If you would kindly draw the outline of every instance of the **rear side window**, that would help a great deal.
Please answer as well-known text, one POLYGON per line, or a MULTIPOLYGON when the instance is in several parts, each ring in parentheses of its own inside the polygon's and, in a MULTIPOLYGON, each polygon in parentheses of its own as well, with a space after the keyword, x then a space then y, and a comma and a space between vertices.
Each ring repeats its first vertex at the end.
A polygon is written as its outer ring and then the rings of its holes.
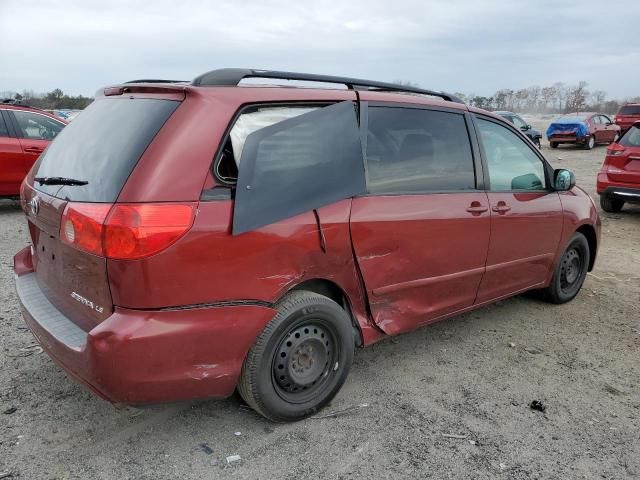
POLYGON ((355 107, 354 102, 347 101, 312 110, 254 131, 247 136, 243 146, 238 166, 239 172, 235 199, 233 233, 237 234, 258 228, 365 192, 364 163, 355 107))
POLYGON ((366 155, 368 175, 367 181, 368 191, 373 194, 419 193, 423 192, 468 190, 475 189, 475 174, 471 146, 464 116, 460 114, 422 109, 390 107, 369 107, 368 112, 368 128, 366 146, 366 155))
POLYGON ((141 156, 160 129, 181 102, 171 100, 117 98, 119 99, 102 99, 94 102, 63 130, 40 158, 35 168, 35 177, 65 177, 89 182, 82 186, 50 186, 35 184, 36 188, 50 195, 75 201, 98 202, 114 202, 131 172, 141 156))
POLYGON ((619 113, 618 111, 618 115, 635 115, 640 116, 640 105, 628 105, 621 107, 619 113))
POLYGON ((53 140, 60 132, 63 128, 64 124, 49 117, 40 114, 18 110, 14 110, 13 113, 17 122, 20 133, 23 138, 33 140, 53 140))
POLYGON ((640 128, 635 126, 626 132, 624 136, 620 139, 619 144, 628 147, 640 147, 640 128))

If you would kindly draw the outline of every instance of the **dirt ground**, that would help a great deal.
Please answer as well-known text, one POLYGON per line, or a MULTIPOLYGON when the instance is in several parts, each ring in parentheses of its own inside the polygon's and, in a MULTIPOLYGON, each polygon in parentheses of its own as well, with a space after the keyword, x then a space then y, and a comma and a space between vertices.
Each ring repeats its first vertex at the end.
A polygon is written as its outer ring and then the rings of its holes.
MULTIPOLYGON (((9 201, 0 204, 0 471, 21 479, 104 479, 323 478, 503 478, 507 479, 640 478, 640 207, 627 207, 619 214, 602 214, 603 238, 596 267, 573 303, 555 307, 523 295, 357 351, 349 380, 325 413, 367 403, 341 416, 283 425, 270 423, 247 409, 239 398, 119 410, 96 397, 67 377, 47 356, 30 347, 35 343, 22 321, 13 287, 12 255, 27 242, 27 230, 21 212, 9 201), (534 399, 547 406, 545 414, 528 407, 534 399), (241 461, 227 465, 225 456, 240 455, 241 461)), ((570 146, 551 151, 545 143, 543 151, 554 166, 573 169, 579 184, 595 196, 595 177, 606 150, 602 145, 589 152, 570 146)), ((533 125, 544 131, 546 121, 539 119, 533 125)))

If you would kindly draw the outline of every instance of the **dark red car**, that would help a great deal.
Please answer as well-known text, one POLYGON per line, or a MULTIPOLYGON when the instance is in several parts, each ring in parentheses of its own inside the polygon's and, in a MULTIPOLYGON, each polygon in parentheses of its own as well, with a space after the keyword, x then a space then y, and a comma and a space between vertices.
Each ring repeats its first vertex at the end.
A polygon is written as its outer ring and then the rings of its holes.
POLYGON ((64 127, 66 122, 44 111, 37 109, 17 104, 10 104, 5 102, 0 103, 0 197, 17 197, 20 192, 20 185, 27 174, 41 153, 64 127))
POLYGON ((616 142, 620 138, 621 132, 620 127, 612 122, 610 118, 603 114, 592 112, 577 112, 564 115, 551 123, 547 129, 546 134, 548 140, 551 148, 556 148, 561 144, 574 144, 581 145, 586 149, 590 150, 597 144, 607 144, 616 142))
POLYGON ((633 203, 640 203, 640 120, 630 127, 620 140, 608 148, 605 160, 597 176, 597 191, 600 196, 600 203, 603 210, 609 212, 619 212, 626 202, 633 203))
POLYGON ((600 227, 596 207, 568 170, 553 170, 534 145, 506 120, 459 102, 454 96, 406 86, 346 78, 230 68, 209 72, 189 83, 140 81, 106 88, 86 110, 63 131, 31 171, 23 185, 21 198, 33 244, 15 255, 16 285, 27 325, 54 360, 93 391, 112 402, 135 404, 232 395, 236 387, 248 404, 270 419, 281 421, 303 419, 331 400, 347 377, 355 349, 528 290, 541 289, 548 300, 561 304, 574 298, 596 258, 600 227), (247 77, 280 78, 346 84, 347 90, 239 85, 247 77))
POLYGON ((640 121, 640 104, 634 103, 622 105, 615 117, 615 122, 621 129, 622 133, 626 132, 635 122, 640 121))

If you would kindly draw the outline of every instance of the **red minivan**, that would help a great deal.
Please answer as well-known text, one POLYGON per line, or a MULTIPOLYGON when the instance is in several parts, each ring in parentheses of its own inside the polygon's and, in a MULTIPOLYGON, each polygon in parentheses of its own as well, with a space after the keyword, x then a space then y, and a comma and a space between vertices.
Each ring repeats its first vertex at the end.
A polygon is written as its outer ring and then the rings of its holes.
POLYGON ((44 111, 19 104, 5 102, 0 103, 0 197, 17 197, 20 192, 20 186, 23 180, 39 156, 49 144, 65 126, 66 122, 44 111))
POLYGON ((600 205, 605 212, 619 212, 626 202, 633 203, 640 203, 640 120, 631 126, 619 141, 608 148, 604 162, 597 176, 597 191, 600 196, 600 205))
POLYGON ((20 192, 33 244, 15 255, 16 286, 27 325, 50 356, 70 374, 110 402, 138 404, 230 395, 237 389, 250 406, 275 422, 307 417, 333 399, 348 375, 355 349, 528 290, 538 289, 553 303, 567 302, 577 294, 596 257, 601 222, 593 202, 568 170, 554 170, 518 129, 500 117, 465 105, 452 95, 406 86, 339 77, 228 68, 203 74, 191 82, 138 81, 104 89, 84 112, 61 133, 31 171, 20 192), (242 80, 253 77, 345 84, 346 90, 245 85, 242 80))

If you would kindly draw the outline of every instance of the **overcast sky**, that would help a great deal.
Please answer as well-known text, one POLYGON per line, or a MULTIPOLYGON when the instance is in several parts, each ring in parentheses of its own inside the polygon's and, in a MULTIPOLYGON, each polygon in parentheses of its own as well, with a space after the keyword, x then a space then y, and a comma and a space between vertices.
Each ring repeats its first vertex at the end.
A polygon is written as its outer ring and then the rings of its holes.
POLYGON ((60 88, 67 93, 92 95, 99 87, 141 77, 190 79, 207 70, 222 67, 251 67, 353 76, 386 81, 406 80, 426 88, 491 96, 498 88, 519 88, 561 81, 570 84, 586 80, 591 90, 607 90, 609 99, 640 95, 640 0, 519 1, 515 0, 401 0, 370 2, 358 0, 314 1, 293 0, 207 1, 171 0, 135 1, 109 0, 0 0, 0 91, 31 89, 37 92, 60 88))

